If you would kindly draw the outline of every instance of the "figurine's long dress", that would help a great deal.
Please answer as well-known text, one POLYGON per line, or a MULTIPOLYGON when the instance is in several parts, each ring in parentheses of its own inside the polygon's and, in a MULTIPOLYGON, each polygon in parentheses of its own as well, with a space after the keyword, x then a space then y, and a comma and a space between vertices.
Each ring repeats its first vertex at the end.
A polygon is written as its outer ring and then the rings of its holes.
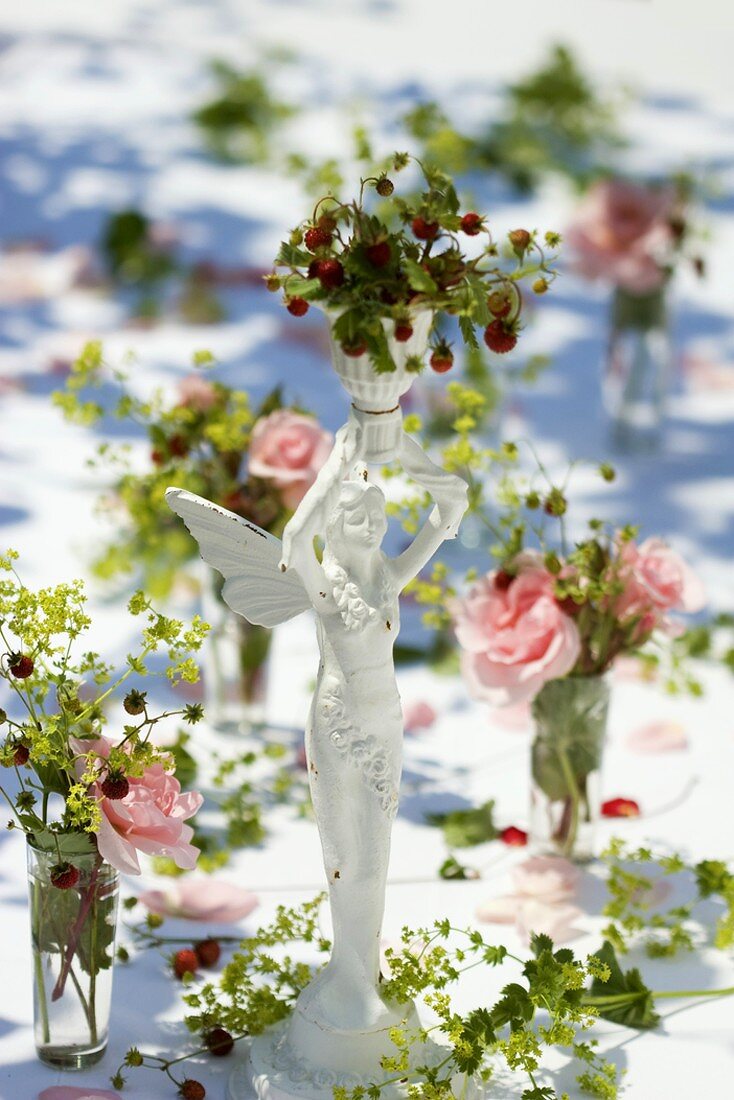
POLYGON ((393 643, 400 625, 397 595, 386 591, 377 617, 348 632, 335 605, 319 614, 318 635, 321 657, 317 683, 306 733, 306 747, 311 791, 330 890, 334 943, 331 961, 300 998, 299 1009, 311 1020, 330 1027, 369 1030, 394 1023, 394 1018, 378 995, 380 940, 392 822, 398 805, 402 752, 403 721, 393 662, 393 643))

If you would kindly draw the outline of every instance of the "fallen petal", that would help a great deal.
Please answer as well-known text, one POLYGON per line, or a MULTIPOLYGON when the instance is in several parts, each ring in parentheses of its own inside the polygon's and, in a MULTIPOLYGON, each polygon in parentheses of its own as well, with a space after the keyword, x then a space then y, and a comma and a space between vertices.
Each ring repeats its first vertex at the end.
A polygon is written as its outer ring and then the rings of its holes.
POLYGON ((499 833, 499 839, 505 844, 509 846, 522 847, 527 846, 528 842, 528 833, 520 828, 513 826, 508 826, 499 833))
POLYGON ((677 751, 685 750, 688 746, 688 740, 685 728, 677 722, 661 720, 649 723, 634 730, 628 735, 625 742, 628 748, 638 753, 651 753, 677 751))
POLYGON ((479 921, 504 924, 511 924, 516 921, 523 899, 516 895, 508 895, 489 899, 481 904, 476 911, 476 916, 479 921))
POLYGON ((516 923, 517 931, 528 940, 533 933, 547 935, 557 944, 565 943, 582 935, 582 930, 575 928, 573 922, 583 915, 583 911, 574 905, 550 903, 534 899, 524 899, 520 907, 516 923))
POLYGON ((66 1086, 53 1086, 42 1091, 38 1096, 37 1100, 122 1100, 119 1093, 91 1086, 84 1087, 66 1086))
POLYGON ((407 705, 404 709, 404 722, 405 730, 410 733, 425 729, 431 728, 435 723, 437 716, 435 709, 428 703, 424 701, 416 701, 407 705))
POLYGON ((604 817, 612 818, 633 817, 639 817, 641 812, 639 804, 635 800, 622 797, 616 797, 602 803, 601 812, 604 817))
POLYGON ((242 919, 251 913, 259 903, 255 895, 233 884, 208 878, 187 878, 179 882, 173 883, 168 889, 147 891, 138 898, 149 910, 162 916, 169 916, 203 922, 230 923, 242 919))

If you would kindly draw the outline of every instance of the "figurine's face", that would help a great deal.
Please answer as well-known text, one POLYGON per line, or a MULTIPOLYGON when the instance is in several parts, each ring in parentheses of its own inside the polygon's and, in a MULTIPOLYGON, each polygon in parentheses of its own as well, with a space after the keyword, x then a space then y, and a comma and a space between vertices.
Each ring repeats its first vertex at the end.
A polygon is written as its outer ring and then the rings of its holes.
POLYGON ((387 525, 383 501, 375 494, 366 495, 364 501, 346 512, 343 523, 343 532, 346 543, 360 544, 367 548, 374 548, 380 545, 386 533, 387 525))

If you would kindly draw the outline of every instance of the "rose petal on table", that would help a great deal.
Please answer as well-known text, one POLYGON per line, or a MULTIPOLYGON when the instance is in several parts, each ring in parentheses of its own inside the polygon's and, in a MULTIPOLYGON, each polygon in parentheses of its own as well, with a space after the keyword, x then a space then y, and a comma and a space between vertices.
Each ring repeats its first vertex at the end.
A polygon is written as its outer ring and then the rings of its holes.
POLYGON ((546 855, 531 856, 512 869, 512 878, 516 893, 530 900, 540 900, 546 903, 556 903, 566 901, 575 895, 580 875, 578 868, 568 860, 560 856, 546 855))
POLYGON ((626 746, 631 750, 640 753, 653 753, 685 750, 688 746, 688 740, 685 728, 677 722, 666 720, 660 720, 648 723, 630 732, 625 741, 626 746))
POLYGON ((602 816, 610 818, 639 817, 641 812, 639 804, 635 800, 623 797, 615 797, 602 803, 601 810, 602 816))
POLYGON ((415 701, 406 705, 403 714, 405 731, 411 733, 430 728, 435 724, 437 717, 437 713, 433 707, 425 701, 415 701))
POLYGON ((574 921, 583 915, 583 911, 574 905, 550 903, 535 899, 526 898, 521 902, 515 926, 522 937, 529 940, 532 934, 543 934, 549 936, 555 944, 565 943, 582 935, 582 931, 574 926, 574 921))
POLYGON ((509 826, 500 831, 498 838, 506 845, 512 847, 523 847, 528 845, 528 833, 520 828, 513 826, 509 826))
POLYGON ((226 881, 219 881, 208 878, 188 878, 173 884, 165 890, 151 890, 140 895, 139 900, 151 911, 160 915, 205 922, 230 923, 241 919, 251 913, 260 904, 254 894, 226 881))
POLYGON ((517 894, 491 898, 480 904, 476 911, 477 919, 484 922, 504 924, 513 924, 517 920, 522 899, 517 894))
POLYGON ((122 1100, 119 1093, 92 1086, 83 1087, 71 1086, 53 1086, 42 1091, 38 1096, 37 1100, 122 1100))

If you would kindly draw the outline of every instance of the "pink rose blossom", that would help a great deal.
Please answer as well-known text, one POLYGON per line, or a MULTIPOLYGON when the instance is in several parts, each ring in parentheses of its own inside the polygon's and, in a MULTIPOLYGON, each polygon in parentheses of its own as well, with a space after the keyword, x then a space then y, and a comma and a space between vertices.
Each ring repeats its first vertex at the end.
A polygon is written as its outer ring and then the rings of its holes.
POLYGON ((552 575, 534 560, 523 561, 519 575, 509 583, 497 583, 497 577, 507 575, 491 573, 481 579, 463 599, 455 602, 453 611, 456 634, 462 649, 462 670, 472 696, 496 706, 513 705, 531 700, 546 681, 562 677, 571 671, 578 658, 580 650, 579 634, 574 621, 561 610, 554 597, 552 575))
POLYGON ((295 509, 315 479, 317 474, 329 455, 333 442, 332 434, 323 429, 314 418, 282 409, 274 412, 257 422, 252 433, 249 456, 249 474, 270 481, 279 490, 287 508, 295 509))
POLYGON ((662 720, 651 722, 634 730, 626 737, 626 745, 630 750, 640 753, 656 753, 685 750, 688 746, 688 741, 685 728, 676 722, 662 720))
MULTIPOLYGON (((194 867, 200 851, 191 844, 193 829, 184 822, 196 813, 203 801, 202 796, 195 792, 182 793, 178 780, 160 763, 154 763, 139 777, 129 777, 129 792, 124 798, 113 800, 104 797, 98 781, 93 786, 93 792, 99 800, 101 819, 96 835, 99 852, 106 861, 120 871, 132 874, 141 874, 137 851, 148 855, 171 857, 180 869, 189 870, 194 867)), ((105 737, 93 742, 73 740, 74 751, 81 755, 92 752, 105 759, 113 744, 105 737)), ((85 769, 83 756, 78 765, 80 773, 85 769)))
POLYGON ((153 890, 142 893, 138 899, 151 911, 163 916, 213 923, 233 923, 249 915, 260 903, 255 895, 231 883, 210 878, 187 878, 175 882, 165 890, 153 890))
POLYGON ((199 374, 190 374, 180 381, 178 389, 180 404, 187 406, 198 412, 206 412, 217 402, 217 391, 215 386, 199 374))
POLYGON ((664 263, 673 240, 669 220, 674 210, 675 196, 672 188, 653 187, 620 179, 599 181, 591 187, 578 208, 575 220, 567 232, 566 239, 576 257, 576 267, 587 279, 604 278, 633 294, 644 295, 660 288, 665 278, 664 263))
POLYGON ((405 706, 403 716, 405 729, 409 732, 414 732, 431 728, 435 723, 437 718, 437 714, 434 708, 428 703, 424 701, 415 701, 405 706))
POLYGON ((658 538, 649 538, 638 547, 633 541, 625 544, 620 553, 624 564, 627 587, 621 599, 622 608, 651 606, 655 610, 663 613, 674 610, 689 612, 699 611, 705 605, 705 595, 703 585, 697 576, 678 554, 658 538))

